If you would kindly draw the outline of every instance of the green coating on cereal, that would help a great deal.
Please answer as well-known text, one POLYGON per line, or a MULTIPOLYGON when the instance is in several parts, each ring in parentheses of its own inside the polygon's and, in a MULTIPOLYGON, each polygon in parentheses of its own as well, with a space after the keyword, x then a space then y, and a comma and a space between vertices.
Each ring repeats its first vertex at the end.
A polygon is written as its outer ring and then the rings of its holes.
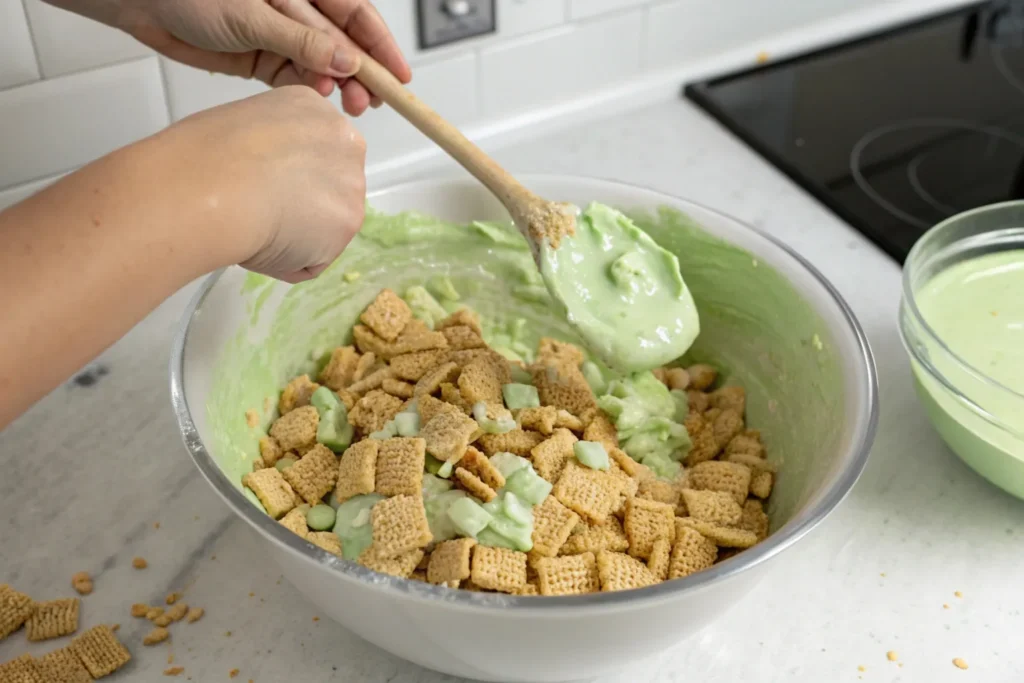
POLYGON ((606 471, 609 469, 610 465, 608 453, 603 444, 597 442, 585 441, 578 441, 573 444, 574 454, 577 460, 584 465, 592 469, 606 471))
POLYGON ((473 416, 483 432, 490 434, 504 434, 516 428, 516 421, 510 417, 506 417, 495 419, 488 417, 488 411, 487 404, 481 401, 474 404, 472 408, 473 416))
POLYGON ((541 406, 537 389, 531 385, 511 383, 502 386, 502 393, 506 407, 512 410, 541 406))
POLYGON ((309 527, 317 531, 322 531, 330 529, 334 526, 336 518, 336 513, 334 508, 329 505, 323 504, 319 504, 310 508, 306 513, 306 520, 309 527))
POLYGON ((506 480, 514 473, 520 469, 532 467, 531 463, 526 459, 512 453, 504 452, 498 452, 490 457, 490 462, 502 475, 506 480))
POLYGON ((540 504, 549 494, 553 488, 552 484, 538 475, 531 465, 527 462, 527 466, 516 470, 507 478, 504 490, 514 493, 521 499, 532 505, 540 504))
POLYGON ((466 497, 453 501, 447 511, 448 516, 457 531, 461 535, 474 538, 492 521, 493 517, 486 509, 472 499, 466 497))
POLYGON ((275 463, 275 467, 279 472, 283 472, 286 469, 292 466, 297 462, 296 459, 289 457, 282 457, 275 463))
POLYGON ((342 554, 345 559, 354 560, 372 543, 372 526, 370 522, 370 513, 373 506, 385 498, 378 494, 366 494, 353 497, 341 504, 336 511, 333 531, 338 535, 342 545, 342 554))

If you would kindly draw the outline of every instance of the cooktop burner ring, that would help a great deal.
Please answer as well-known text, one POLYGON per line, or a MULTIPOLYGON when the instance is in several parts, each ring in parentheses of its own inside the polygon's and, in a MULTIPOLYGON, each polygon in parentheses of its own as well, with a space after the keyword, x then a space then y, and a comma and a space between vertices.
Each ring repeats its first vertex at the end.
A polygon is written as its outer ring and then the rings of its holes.
MULTIPOLYGON (((995 126, 957 119, 923 118, 902 121, 878 127, 862 136, 852 148, 850 156, 850 168, 851 174, 857 185, 870 199, 895 217, 921 230, 929 230, 935 222, 924 220, 902 209, 887 199, 874 189, 862 170, 862 158, 866 149, 873 143, 890 134, 921 128, 935 128, 984 134, 992 138, 1005 141, 1024 149, 1024 137, 995 126)), ((952 215, 960 210, 946 206, 936 199, 924 188, 916 174, 916 167, 924 155, 919 155, 910 161, 908 168, 908 180, 921 199, 941 212, 952 215)))

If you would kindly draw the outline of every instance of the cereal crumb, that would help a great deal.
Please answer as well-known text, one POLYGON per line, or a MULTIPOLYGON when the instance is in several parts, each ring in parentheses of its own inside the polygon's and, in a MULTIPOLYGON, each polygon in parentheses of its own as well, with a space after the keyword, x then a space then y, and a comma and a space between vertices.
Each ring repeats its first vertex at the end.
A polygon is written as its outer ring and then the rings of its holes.
POLYGON ((143 644, 146 646, 150 646, 158 644, 167 640, 170 636, 169 631, 163 627, 156 627, 149 632, 143 639, 143 644))
POLYGON ((963 593, 962 595, 961 591, 955 591, 954 595, 958 598, 963 598, 963 593))
POLYGON ((139 570, 148 568, 148 562, 144 558, 140 557, 135 557, 132 561, 132 567, 139 570))
POLYGON ((894 662, 898 660, 898 655, 895 651, 889 650, 886 654, 887 659, 892 662, 894 662))
POLYGON ((968 669, 968 663, 963 659, 958 657, 953 659, 952 662, 957 668, 964 670, 968 669))
POLYGON ((863 672, 866 671, 866 667, 865 667, 862 665, 861 665, 857 667, 857 668, 859 672, 863 672))
POLYGON ((949 609, 950 607, 948 603, 945 603, 942 605, 943 609, 949 609))
POLYGON ((163 674, 164 676, 173 677, 179 676, 180 674, 184 672, 184 667, 176 666, 178 667, 172 667, 164 670, 163 674))
POLYGON ((229 678, 233 678, 237 677, 239 673, 239 669, 235 668, 236 669, 232 669, 229 673, 229 678))
POLYGON ((260 421, 258 412, 254 409, 250 409, 246 411, 245 416, 247 425, 251 428, 257 427, 260 421))
POLYGON ((71 583, 73 588, 81 595, 90 595, 93 591, 93 583, 90 575, 86 572, 78 572, 72 576, 71 583))
POLYGON ((160 522, 154 522, 154 529, 160 529, 160 522))
POLYGON ((110 629, 112 632, 116 632, 120 629, 120 625, 119 623, 115 623, 111 625, 110 624, 110 629))
POLYGON ((177 592, 173 592, 165 598, 166 605, 173 605, 183 596, 177 592))
POLYGON ((313 616, 315 617, 312 617, 312 621, 315 622, 317 622, 321 619, 317 616, 313 616))

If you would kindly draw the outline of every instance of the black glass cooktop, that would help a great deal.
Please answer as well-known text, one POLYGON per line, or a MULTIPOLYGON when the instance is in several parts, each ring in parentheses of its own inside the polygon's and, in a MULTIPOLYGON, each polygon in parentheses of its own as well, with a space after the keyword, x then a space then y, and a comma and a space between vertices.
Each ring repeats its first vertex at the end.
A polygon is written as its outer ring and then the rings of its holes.
POLYGON ((1024 199, 1024 1, 995 0, 924 20, 852 42, 755 69, 687 86, 684 93, 756 150, 901 263, 922 232, 947 217, 972 208, 1011 199, 1024 199))

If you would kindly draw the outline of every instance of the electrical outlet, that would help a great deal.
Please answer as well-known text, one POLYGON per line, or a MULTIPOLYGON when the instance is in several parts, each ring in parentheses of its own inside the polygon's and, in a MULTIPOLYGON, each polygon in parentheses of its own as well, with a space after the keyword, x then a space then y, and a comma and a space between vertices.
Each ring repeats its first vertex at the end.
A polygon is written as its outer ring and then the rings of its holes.
POLYGON ((496 19, 495 0, 417 0, 419 48, 425 50, 473 37, 496 32, 496 19))

